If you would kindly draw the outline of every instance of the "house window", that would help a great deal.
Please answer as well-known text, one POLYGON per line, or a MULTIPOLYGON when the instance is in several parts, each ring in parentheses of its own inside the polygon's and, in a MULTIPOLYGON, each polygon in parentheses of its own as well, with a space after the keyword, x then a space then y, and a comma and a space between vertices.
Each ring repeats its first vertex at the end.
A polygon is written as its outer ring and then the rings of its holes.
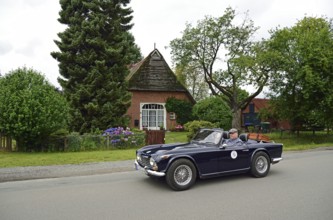
POLYGON ((165 112, 164 105, 160 104, 141 104, 141 106, 142 128, 146 128, 150 130, 157 130, 161 128, 161 127, 165 128, 165 112))
POLYGON ((175 120, 176 118, 176 116, 174 112, 170 112, 169 114, 170 120, 175 120))
POLYGON ((254 103, 250 103, 249 106, 249 111, 250 113, 254 113, 255 111, 255 107, 254 103))

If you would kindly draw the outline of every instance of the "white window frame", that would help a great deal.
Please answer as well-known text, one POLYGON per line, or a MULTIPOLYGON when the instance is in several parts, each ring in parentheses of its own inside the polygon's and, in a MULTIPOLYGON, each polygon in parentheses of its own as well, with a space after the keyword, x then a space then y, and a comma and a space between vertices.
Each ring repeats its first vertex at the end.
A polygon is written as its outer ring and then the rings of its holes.
MULTIPOLYGON (((166 120, 166 114, 165 103, 164 103, 146 102, 144 103, 140 103, 140 128, 142 131, 143 127, 143 106, 146 105, 159 105, 163 106, 163 109, 160 110, 163 110, 163 128, 166 129, 167 129, 166 120)), ((158 130, 161 128, 158 126, 154 126, 150 127, 149 124, 149 118, 148 120, 148 127, 144 127, 147 128, 149 130, 158 130)), ((156 119, 158 123, 158 109, 156 109, 156 118, 156 119)), ((149 112, 148 115, 145 117, 149 117, 149 112)), ((151 109, 151 110, 155 110, 155 109, 151 109)))

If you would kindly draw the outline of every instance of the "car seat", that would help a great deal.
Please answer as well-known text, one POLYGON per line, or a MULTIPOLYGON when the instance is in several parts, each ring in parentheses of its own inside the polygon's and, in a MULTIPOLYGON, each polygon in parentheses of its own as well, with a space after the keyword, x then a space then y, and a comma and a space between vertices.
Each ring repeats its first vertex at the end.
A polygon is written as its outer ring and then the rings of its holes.
POLYGON ((228 131, 223 131, 223 139, 229 139, 230 138, 229 133, 228 131))
POLYGON ((225 143, 227 139, 229 139, 230 138, 229 133, 228 131, 223 131, 222 135, 223 139, 222 143, 225 143))
POLYGON ((248 134, 247 133, 243 133, 239 135, 239 137, 243 142, 247 142, 248 140, 248 134))

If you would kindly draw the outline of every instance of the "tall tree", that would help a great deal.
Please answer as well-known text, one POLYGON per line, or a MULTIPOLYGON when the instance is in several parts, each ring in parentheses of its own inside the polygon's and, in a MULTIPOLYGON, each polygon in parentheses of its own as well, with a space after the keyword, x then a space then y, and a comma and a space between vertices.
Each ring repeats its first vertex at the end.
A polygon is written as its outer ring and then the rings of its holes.
POLYGON ((246 16, 240 24, 235 24, 236 12, 231 8, 227 8, 222 16, 217 18, 207 17, 197 23, 196 27, 186 23, 186 27, 181 38, 174 39, 170 43, 171 51, 173 62, 177 65, 185 66, 195 63, 195 66, 199 66, 206 82, 210 90, 213 95, 223 95, 232 112, 232 126, 239 129, 241 128, 241 109, 245 107, 248 103, 262 91, 270 72, 269 63, 274 60, 270 58, 272 55, 265 51, 265 44, 262 42, 257 42, 253 41, 254 35, 258 28, 254 26, 253 22, 246 16), (254 92, 241 99, 239 93, 241 88, 252 87, 254 92))
POLYGON ((38 150, 44 140, 52 133, 62 128, 67 128, 68 110, 68 105, 64 97, 52 86, 46 81, 44 76, 34 70, 25 68, 20 68, 10 72, 0 79, 0 131, 13 138, 16 140, 18 151, 33 150, 38 150))
POLYGON ((221 97, 217 96, 213 96, 202 100, 196 103, 193 108, 193 115, 200 120, 204 121, 208 121, 213 123, 220 127, 224 128, 225 129, 230 129, 231 127, 231 123, 232 119, 231 112, 229 107, 221 97))
POLYGON ((198 101, 202 100, 207 97, 208 97, 209 93, 209 89, 207 84, 204 79, 204 75, 202 74, 201 73, 201 68, 197 66, 194 65, 196 64, 189 64, 185 66, 178 65, 175 72, 179 81, 187 88, 194 99, 194 100, 198 101))
POLYGON ((132 18, 131 14, 132 10, 127 6, 131 0, 60 0, 61 8, 59 22, 67 26, 66 30, 58 34, 60 41, 54 40, 60 51, 50 53, 59 63, 59 67, 61 76, 58 80, 71 106, 71 129, 82 133, 91 131, 97 129, 103 129, 112 126, 124 125, 125 121, 124 115, 130 103, 130 94, 127 90, 127 84, 125 80, 128 73, 128 65, 141 59, 141 54, 139 49, 135 43, 132 35, 129 31, 132 26, 131 22, 132 18))
POLYGON ((294 26, 289 28, 276 29, 271 32, 270 46, 278 55, 278 62, 279 62, 277 74, 271 78, 271 84, 270 89, 276 111, 280 117, 289 120, 293 130, 298 130, 300 126, 305 124, 312 125, 325 125, 328 127, 332 127, 333 117, 332 115, 333 105, 333 35, 332 22, 323 18, 305 17, 294 26))

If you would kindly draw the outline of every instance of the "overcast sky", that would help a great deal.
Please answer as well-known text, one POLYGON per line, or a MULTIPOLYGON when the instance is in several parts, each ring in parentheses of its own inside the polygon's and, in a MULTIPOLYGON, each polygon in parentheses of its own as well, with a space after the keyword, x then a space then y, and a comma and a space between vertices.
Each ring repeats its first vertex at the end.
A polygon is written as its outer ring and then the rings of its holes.
MULTIPOLYGON (((195 25, 197 21, 203 19, 205 15, 210 15, 215 17, 222 16, 227 6, 231 6, 240 14, 249 11, 249 16, 254 22, 255 26, 259 26, 258 38, 268 38, 268 30, 278 26, 285 27, 293 26, 299 20, 306 16, 326 17, 333 18, 333 0, 203 0, 132 0, 130 5, 134 12, 133 27, 132 31, 138 45, 141 49, 143 56, 147 56, 154 48, 154 43, 171 67, 170 50, 164 47, 169 46, 170 41, 181 36, 181 32, 184 30, 186 21, 195 25)), ((43 73, 52 84, 59 87, 57 80, 58 75, 58 64, 56 60, 51 57, 50 52, 59 50, 52 40, 58 39, 57 34, 65 29, 57 20, 60 7, 58 0, 0 0, 0 73, 3 75, 14 69, 25 66, 43 73)))

